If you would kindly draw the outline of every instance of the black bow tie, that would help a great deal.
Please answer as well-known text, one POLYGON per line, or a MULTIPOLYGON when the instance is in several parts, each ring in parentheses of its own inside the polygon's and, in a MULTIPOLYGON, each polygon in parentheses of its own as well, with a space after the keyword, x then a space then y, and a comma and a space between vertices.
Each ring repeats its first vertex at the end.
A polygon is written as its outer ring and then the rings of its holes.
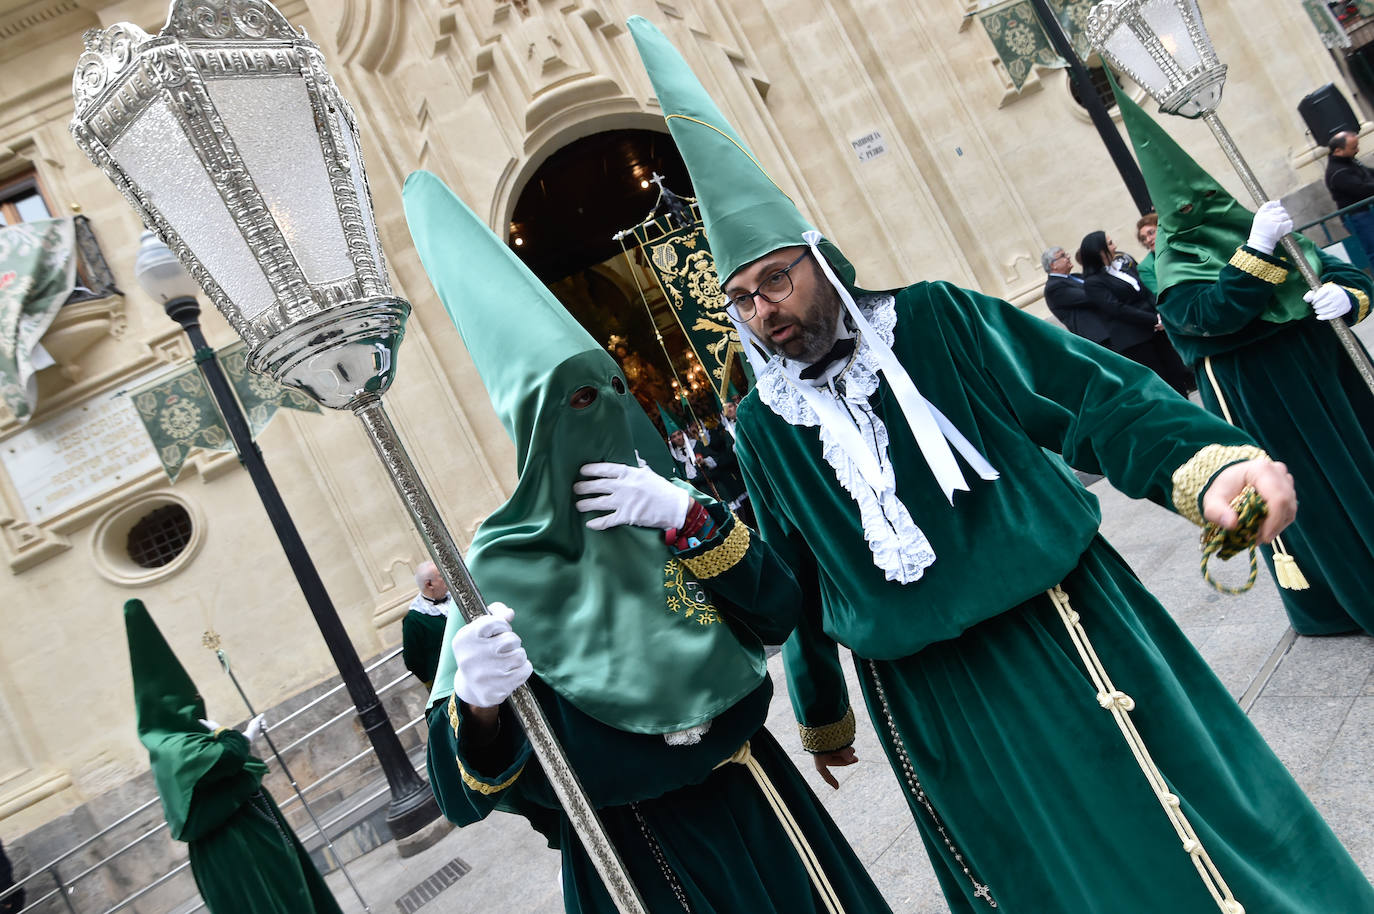
POLYGON ((856 344, 856 337, 846 337, 837 340, 829 351, 822 357, 800 372, 799 377, 803 380, 811 380, 820 377, 833 363, 847 358, 854 352, 856 344))

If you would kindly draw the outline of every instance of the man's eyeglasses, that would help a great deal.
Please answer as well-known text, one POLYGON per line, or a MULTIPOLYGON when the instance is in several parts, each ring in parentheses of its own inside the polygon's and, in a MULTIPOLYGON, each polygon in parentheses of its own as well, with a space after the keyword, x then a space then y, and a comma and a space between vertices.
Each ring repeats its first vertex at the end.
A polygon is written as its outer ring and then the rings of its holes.
POLYGON ((777 304, 787 299, 793 291, 793 284, 789 274, 810 252, 808 247, 792 263, 768 276, 753 292, 739 294, 728 299, 726 310, 733 319, 742 322, 752 319, 756 312, 755 297, 761 297, 769 303, 777 304))

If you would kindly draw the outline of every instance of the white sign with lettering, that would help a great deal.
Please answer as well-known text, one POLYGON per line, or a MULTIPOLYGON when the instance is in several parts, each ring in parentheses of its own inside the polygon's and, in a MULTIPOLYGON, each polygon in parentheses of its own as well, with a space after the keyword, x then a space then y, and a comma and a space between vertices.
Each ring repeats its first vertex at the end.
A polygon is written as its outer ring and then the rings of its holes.
MULTIPOLYGON (((0 460, 19 495, 29 520, 37 523, 97 497, 160 466, 157 455, 129 396, 114 390, 30 426, 0 443, 0 460)), ((130 390, 148 378, 139 378, 124 386, 130 390)))
POLYGON ((851 141, 851 146, 855 152, 860 162, 866 162, 887 153, 887 149, 882 134, 875 130, 851 141))

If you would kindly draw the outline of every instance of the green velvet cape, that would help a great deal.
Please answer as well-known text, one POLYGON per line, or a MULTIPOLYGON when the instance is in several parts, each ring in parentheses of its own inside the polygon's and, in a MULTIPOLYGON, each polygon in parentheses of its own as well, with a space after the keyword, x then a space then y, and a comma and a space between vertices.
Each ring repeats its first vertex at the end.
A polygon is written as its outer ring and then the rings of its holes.
POLYGON ((411 610, 402 618, 402 657, 405 667, 428 687, 432 686, 445 643, 443 639, 448 620, 446 616, 430 615, 411 610))

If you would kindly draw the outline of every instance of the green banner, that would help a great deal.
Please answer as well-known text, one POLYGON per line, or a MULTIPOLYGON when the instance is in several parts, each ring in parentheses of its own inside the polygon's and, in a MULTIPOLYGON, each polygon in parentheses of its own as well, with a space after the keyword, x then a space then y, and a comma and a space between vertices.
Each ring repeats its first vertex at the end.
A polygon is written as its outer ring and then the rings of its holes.
POLYGON ((186 459, 194 447, 216 450, 233 450, 233 445, 216 405, 197 366, 194 362, 131 392, 131 398, 170 480, 175 482, 186 459))
POLYGON ((1029 0, 1012 0, 1012 2, 1000 3, 979 11, 977 15, 1015 87, 1019 91, 1036 66, 1054 67, 1063 65, 1062 59, 1054 50, 1029 0))
MULTIPOLYGON (((234 447, 217 406, 196 363, 193 362, 132 391, 130 396, 170 480, 175 482, 185 461, 193 448, 228 451, 234 447)), ((301 392, 286 388, 271 379, 246 369, 247 349, 241 342, 218 351, 217 358, 229 379, 254 438, 268 425, 279 408, 288 408, 311 412, 321 412, 318 403, 301 392)))
POLYGON ((271 421, 278 409, 287 408, 316 413, 322 411, 318 402, 299 390, 288 388, 259 373, 249 370, 246 365, 248 353, 244 344, 237 344, 218 352, 219 360, 229 378, 255 438, 271 421))
POLYGON ((0 229, 0 399, 21 423, 31 416, 36 405, 36 370, 53 363, 44 352, 35 357, 40 340, 75 287, 76 267, 73 219, 65 218, 21 223, 0 229))
POLYGON ((743 354, 738 335, 725 310, 725 303, 710 250, 699 217, 691 226, 676 229, 665 216, 635 228, 635 238, 643 249, 648 261, 719 401, 724 402, 733 362, 743 362, 743 354))

